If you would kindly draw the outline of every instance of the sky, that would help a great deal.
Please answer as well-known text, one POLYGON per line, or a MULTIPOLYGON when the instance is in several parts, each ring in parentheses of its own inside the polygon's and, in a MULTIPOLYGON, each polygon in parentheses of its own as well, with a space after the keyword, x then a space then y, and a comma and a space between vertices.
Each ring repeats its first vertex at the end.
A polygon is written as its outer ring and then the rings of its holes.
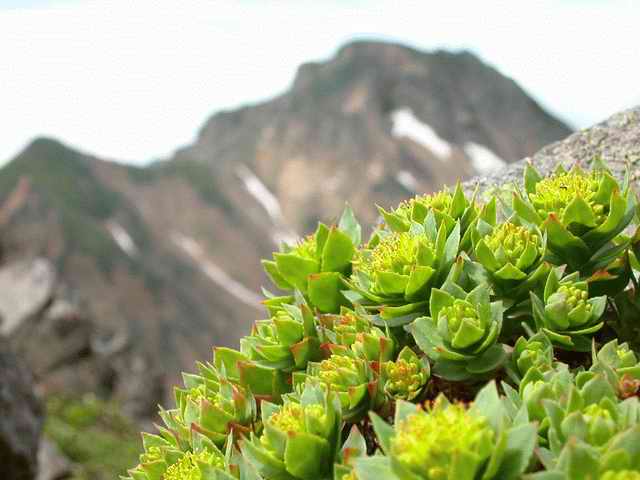
POLYGON ((0 163, 6 162, 37 135, 53 136, 70 145, 104 158, 139 164, 169 156, 176 148, 192 142, 208 117, 219 110, 262 101, 287 90, 300 63, 327 59, 346 41, 364 38, 399 42, 421 49, 468 49, 517 82, 545 108, 575 128, 586 127, 619 110, 640 104, 640 49, 637 44, 637 29, 640 22, 640 0, 538 0, 534 1, 470 0, 176 0, 0 0, 0 163))

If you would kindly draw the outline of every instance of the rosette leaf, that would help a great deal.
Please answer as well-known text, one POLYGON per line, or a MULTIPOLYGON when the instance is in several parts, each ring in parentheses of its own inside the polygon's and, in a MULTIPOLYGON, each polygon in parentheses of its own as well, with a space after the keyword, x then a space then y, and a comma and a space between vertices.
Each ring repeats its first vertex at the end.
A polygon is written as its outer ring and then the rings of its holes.
POLYGON ((262 260, 263 267, 275 285, 282 290, 298 290, 304 294, 312 306, 323 312, 338 312, 341 305, 349 304, 341 292, 343 288, 342 279, 351 274, 351 261, 361 241, 361 227, 357 222, 351 208, 347 206, 338 225, 330 227, 320 223, 315 233, 293 247, 284 245, 282 251, 273 254, 273 260, 262 260))
POLYGON ((333 467, 338 458, 340 447, 340 434, 342 426, 340 403, 333 392, 324 392, 315 385, 307 385, 298 402, 289 396, 281 406, 266 402, 262 403, 262 416, 263 430, 261 434, 242 441, 241 450, 244 457, 265 480, 293 479, 310 480, 329 480, 333 478, 333 467))
POLYGON ((140 464, 128 472, 129 476, 120 478, 124 480, 233 480, 237 478, 229 464, 230 448, 225 455, 208 439, 194 432, 193 450, 183 450, 173 441, 157 435, 143 434, 144 451, 140 456, 140 464))
POLYGON ((398 400, 412 401, 420 396, 425 388, 430 377, 430 366, 428 361, 424 356, 421 360, 413 350, 408 347, 404 347, 395 361, 389 361, 383 364, 381 369, 382 373, 383 389, 386 394, 392 398, 398 400))
POLYGON ((549 264, 543 261, 546 247, 546 238, 536 226, 526 226, 520 225, 514 220, 493 226, 479 219, 472 235, 475 257, 488 273, 491 282, 496 295, 502 298, 508 298, 510 302, 516 302, 528 296, 528 292, 544 282, 550 269, 549 264))
POLYGON ((560 169, 547 178, 543 178, 532 166, 528 165, 525 170, 525 180, 526 195, 514 194, 513 201, 513 208, 520 218, 529 223, 537 225, 548 234, 547 247, 560 259, 560 263, 567 263, 572 270, 579 271, 584 275, 590 275, 596 270, 595 265, 601 263, 603 257, 609 254, 604 247, 627 227, 635 214, 636 202, 628 187, 622 188, 609 172, 604 168, 598 168, 590 172, 585 172, 576 166, 569 172, 560 169))
POLYGON ((347 354, 334 353, 329 358, 317 363, 310 363, 307 370, 306 374, 298 373, 294 374, 294 385, 319 384, 323 390, 335 392, 341 403, 343 418, 348 421, 353 422, 358 421, 371 409, 375 410, 381 407, 384 401, 378 374, 374 370, 369 362, 361 358, 347 354))
POLYGON ((428 296, 432 287, 440 286, 445 280, 458 254, 460 238, 460 228, 457 222, 449 235, 443 223, 438 230, 433 215, 429 214, 424 226, 417 224, 408 232, 380 232, 381 239, 374 247, 361 251, 354 263, 354 272, 348 284, 354 294, 361 296, 361 303, 371 310, 378 310, 383 319, 401 317, 426 310, 428 296))
POLYGON ((503 310, 502 302, 491 302, 487 285, 480 285, 467 294, 459 289, 450 289, 453 294, 436 288, 431 291, 430 306, 431 317, 419 317, 406 327, 419 347, 434 363, 434 374, 449 380, 460 381, 475 377, 483 377, 499 368, 506 359, 506 353, 502 345, 496 343, 501 330, 503 310))
POLYGON ((423 224, 431 211, 438 225, 445 224, 447 231, 451 231, 457 222, 459 222, 463 233, 478 215, 477 208, 473 200, 467 200, 459 181, 453 194, 446 188, 433 194, 421 195, 403 202, 394 210, 389 212, 380 207, 378 209, 389 229, 396 232, 408 232, 414 223, 423 224))
POLYGON ((256 400, 268 400, 272 402, 278 402, 283 394, 291 391, 290 376, 282 370, 262 365, 250 359, 248 355, 238 351, 224 347, 214 347, 214 364, 219 371, 225 371, 227 377, 230 381, 243 387, 252 393, 256 400))
POLYGON ((250 391, 240 385, 230 382, 223 373, 219 372, 215 366, 211 365, 199 364, 200 375, 190 374, 183 374, 185 388, 175 388, 176 409, 161 411, 161 415, 168 429, 175 433, 182 444, 187 444, 191 437, 191 433, 194 429, 209 439, 220 448, 232 433, 236 438, 248 434, 255 419, 256 411, 256 402, 250 391))
POLYGON ((480 391, 473 405, 469 408, 462 404, 452 404, 441 394, 431 406, 423 410, 413 404, 401 401, 397 403, 394 427, 390 426, 375 414, 371 414, 378 441, 386 457, 373 457, 357 460, 355 468, 358 480, 370 480, 382 478, 406 480, 434 479, 449 480, 497 479, 506 480, 517 479, 526 469, 535 446, 536 440, 535 426, 529 423, 524 412, 518 423, 510 423, 493 381, 480 391))
POLYGON ((366 457, 367 453, 367 445, 365 439, 356 425, 352 425, 349 434, 342 447, 339 454, 339 461, 334 467, 334 480, 357 480, 353 467, 357 459, 366 457))
POLYGON ((606 296, 601 296, 590 298, 588 285, 587 281, 580 281, 578 271, 562 278, 561 268, 555 268, 549 274, 545 287, 543 301, 535 293, 531 292, 531 298, 534 321, 537 329, 544 332, 554 344, 560 348, 572 350, 587 351, 591 350, 591 336, 600 330, 605 324, 601 319, 606 307, 606 296))
POLYGON ((507 369, 508 374, 518 385, 522 382, 533 378, 537 379, 542 378, 543 374, 553 369, 554 361, 554 355, 552 343, 543 332, 538 332, 530 338, 519 337, 515 343, 507 369))
POLYGON ((291 305, 285 305, 270 319, 255 322, 251 335, 244 337, 241 341, 241 351, 259 365, 288 372, 305 369, 308 362, 319 360, 322 356, 319 337, 315 322, 314 316, 309 307, 303 304, 299 307, 291 305))

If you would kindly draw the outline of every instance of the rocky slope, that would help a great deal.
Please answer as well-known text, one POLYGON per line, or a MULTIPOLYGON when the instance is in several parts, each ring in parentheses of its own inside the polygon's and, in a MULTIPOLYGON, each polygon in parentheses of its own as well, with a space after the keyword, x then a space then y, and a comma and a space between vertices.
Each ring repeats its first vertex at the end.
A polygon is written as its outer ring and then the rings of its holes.
MULTIPOLYGON (((301 66, 289 91, 265 103, 216 114, 207 121, 194 144, 178 150, 173 158, 142 168, 127 167, 73 150, 52 139, 37 139, 0 171, 0 239, 5 264, 44 256, 92 323, 89 353, 120 349, 119 359, 133 372, 163 371, 167 384, 175 381, 180 368, 191 368, 193 360, 207 358, 212 344, 235 344, 254 319, 261 316, 259 289, 265 282, 258 260, 269 255, 282 240, 290 240, 309 231, 318 219, 334 219, 348 200, 366 224, 377 220, 371 204, 392 205, 416 192, 426 192, 518 159, 571 132, 566 126, 546 113, 513 82, 468 53, 426 53, 393 44, 361 42, 349 44, 328 61, 301 66)), ((22 317, 4 312, 0 330, 18 339, 22 317)), ((50 308, 51 294, 38 309, 50 308)))

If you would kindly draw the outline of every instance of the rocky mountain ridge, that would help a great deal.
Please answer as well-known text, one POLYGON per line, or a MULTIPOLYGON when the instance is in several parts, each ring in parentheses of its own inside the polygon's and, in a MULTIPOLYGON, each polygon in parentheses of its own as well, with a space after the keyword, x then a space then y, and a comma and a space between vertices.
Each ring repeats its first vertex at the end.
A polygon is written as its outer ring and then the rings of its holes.
MULTIPOLYGON (((211 345, 234 345, 262 313, 259 291, 267 282, 258 264, 284 240, 292 241, 312 229, 318 219, 334 219, 348 200, 364 223, 372 225, 378 215, 369 205, 392 205, 418 192, 427 192, 514 161, 570 133, 569 128, 547 114, 513 82, 468 53, 426 53, 393 44, 357 41, 342 48, 331 60, 301 66, 289 91, 267 102, 213 115, 201 130, 196 143, 177 151, 173 158, 142 168, 119 165, 72 149, 53 139, 37 139, 0 171, 0 239, 3 263, 10 266, 44 257, 91 321, 89 353, 122 344, 121 361, 130 368, 152 368, 162 373, 166 385, 176 383, 180 369, 191 369, 194 360, 209 357, 211 345)), ((21 321, 30 326, 34 316, 4 314, 0 329, 17 339, 21 321)), ((124 372, 121 385, 135 381, 124 372)))

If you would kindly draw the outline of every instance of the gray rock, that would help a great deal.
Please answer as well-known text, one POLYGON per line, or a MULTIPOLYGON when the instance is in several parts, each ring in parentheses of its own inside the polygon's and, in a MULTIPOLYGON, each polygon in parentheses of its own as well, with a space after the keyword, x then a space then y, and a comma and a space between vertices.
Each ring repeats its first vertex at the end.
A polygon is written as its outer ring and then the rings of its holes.
POLYGON ((43 438, 38 454, 38 471, 37 480, 62 480, 70 477, 72 470, 72 463, 63 455, 55 444, 43 438))
POLYGON ((48 260, 41 258, 17 261, 7 265, 0 269, 0 334, 9 335, 25 321, 42 310, 49 301, 53 293, 56 281, 56 276, 54 268, 48 260))
POLYGON ((561 162, 566 168, 576 163, 580 163, 588 166, 592 160, 598 156, 603 159, 617 176, 622 177, 628 164, 630 170, 631 178, 637 185, 640 178, 640 106, 615 114, 603 122, 592 127, 577 132, 560 141, 551 144, 543 148, 531 157, 526 158, 490 175, 472 179, 464 184, 467 192, 471 192, 478 184, 482 192, 511 182, 521 183, 523 173, 526 162, 530 162, 542 173, 550 173, 561 162))
POLYGON ((32 380, 30 374, 13 353, 6 341, 0 337, 0 464, 1 478, 9 480, 33 480, 37 472, 37 456, 43 418, 41 407, 34 394, 32 380))

